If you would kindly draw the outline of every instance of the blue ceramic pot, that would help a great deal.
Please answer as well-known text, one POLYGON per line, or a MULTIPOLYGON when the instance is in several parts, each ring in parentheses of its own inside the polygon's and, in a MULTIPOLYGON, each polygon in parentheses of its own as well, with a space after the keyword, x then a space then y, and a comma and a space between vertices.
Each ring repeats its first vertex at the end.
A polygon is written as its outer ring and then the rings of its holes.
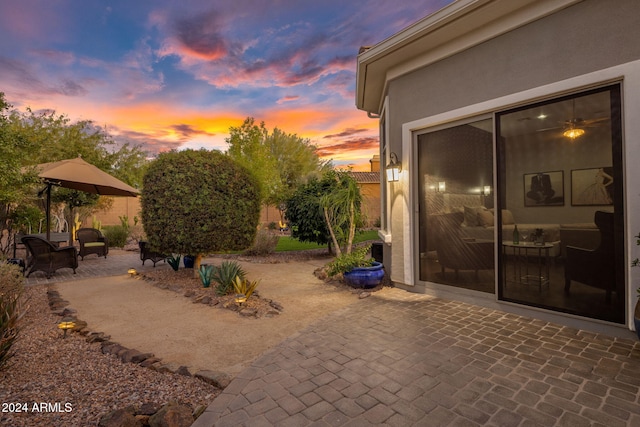
POLYGON ((194 267, 195 257, 193 256, 186 255, 183 257, 184 267, 187 268, 192 268, 194 267))
POLYGON ((359 267, 355 268, 350 271, 343 274, 346 283, 354 287, 359 287, 367 289, 377 286, 381 281, 384 276, 383 264, 375 261, 371 267, 359 267))

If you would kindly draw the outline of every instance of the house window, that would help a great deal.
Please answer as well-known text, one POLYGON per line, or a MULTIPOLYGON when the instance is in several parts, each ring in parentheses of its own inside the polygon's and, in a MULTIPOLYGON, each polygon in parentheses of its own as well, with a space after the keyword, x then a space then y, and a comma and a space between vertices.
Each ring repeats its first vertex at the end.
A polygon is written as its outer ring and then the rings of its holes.
POLYGON ((621 112, 621 86, 616 84, 514 108, 496 114, 498 181, 499 259, 498 297, 502 300, 624 324, 625 314, 622 149, 621 112))
POLYGON ((493 182, 493 119, 483 119, 418 134, 417 141, 419 203, 419 280, 444 284, 491 293, 495 293, 493 182))

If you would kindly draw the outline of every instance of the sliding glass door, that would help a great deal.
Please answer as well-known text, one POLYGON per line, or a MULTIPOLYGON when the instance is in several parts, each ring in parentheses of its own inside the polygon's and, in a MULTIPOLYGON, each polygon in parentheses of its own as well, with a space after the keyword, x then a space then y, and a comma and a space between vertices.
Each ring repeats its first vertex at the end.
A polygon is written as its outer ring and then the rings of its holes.
POLYGON ((624 288, 624 242, 621 104, 620 85, 616 84, 531 104, 496 114, 499 211, 497 216, 500 246, 499 299, 624 324, 625 293, 624 288))
POLYGON ((419 276, 421 280, 491 293, 495 293, 493 181, 493 120, 487 119, 474 121, 424 133, 417 136, 419 215, 419 276))

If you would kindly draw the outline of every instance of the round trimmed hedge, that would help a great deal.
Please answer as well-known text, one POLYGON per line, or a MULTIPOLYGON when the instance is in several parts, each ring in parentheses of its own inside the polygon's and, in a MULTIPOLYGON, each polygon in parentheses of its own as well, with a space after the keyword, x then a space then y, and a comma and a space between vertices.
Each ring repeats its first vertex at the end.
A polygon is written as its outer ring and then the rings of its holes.
POLYGON ((251 173, 227 156, 217 151, 201 150, 173 151, 161 154, 150 165, 143 179, 143 186, 141 194, 142 222, 150 246, 160 252, 196 255, 229 250, 240 250, 250 247, 254 240, 260 213, 259 190, 258 183, 251 173))

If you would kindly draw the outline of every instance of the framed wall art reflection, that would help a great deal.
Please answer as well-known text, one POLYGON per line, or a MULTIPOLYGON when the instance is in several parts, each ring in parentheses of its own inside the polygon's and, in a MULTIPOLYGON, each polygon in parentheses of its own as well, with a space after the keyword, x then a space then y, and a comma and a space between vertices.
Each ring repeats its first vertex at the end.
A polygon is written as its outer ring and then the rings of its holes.
POLYGON ((613 167, 600 167, 602 168, 579 169, 571 171, 571 202, 572 206, 586 206, 609 205, 613 204, 613 167))
POLYGON ((560 206, 564 206, 564 175, 563 171, 551 171, 549 172, 539 172, 524 174, 524 203, 525 207, 560 206))

